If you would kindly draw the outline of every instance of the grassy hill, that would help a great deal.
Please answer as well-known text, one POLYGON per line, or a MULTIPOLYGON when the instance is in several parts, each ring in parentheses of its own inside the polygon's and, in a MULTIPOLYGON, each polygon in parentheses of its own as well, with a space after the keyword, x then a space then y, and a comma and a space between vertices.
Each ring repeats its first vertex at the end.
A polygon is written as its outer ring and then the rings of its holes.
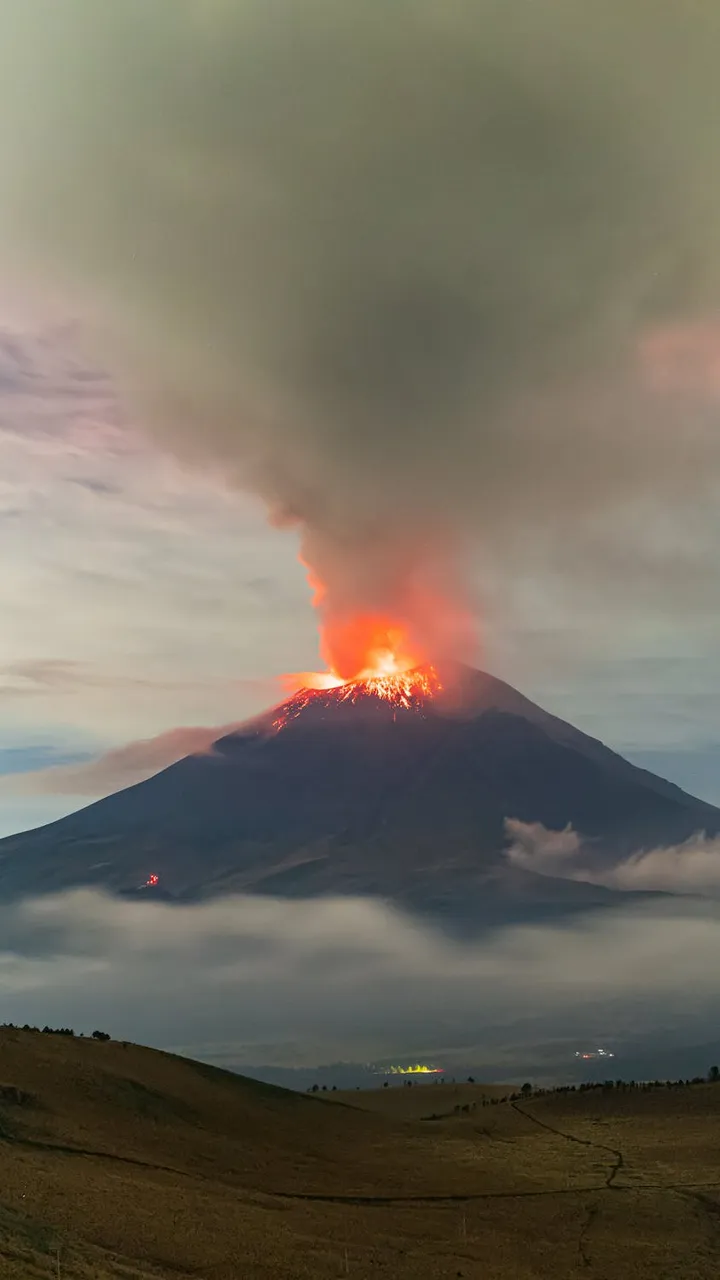
POLYGON ((430 1084, 413 1082, 411 1087, 395 1083, 388 1086, 361 1090, 343 1090, 330 1095, 331 1100, 336 1100, 351 1106, 383 1115, 396 1120, 427 1120, 431 1117, 454 1115, 456 1107, 473 1106, 475 1110, 486 1100, 506 1098, 513 1090, 514 1086, 459 1083, 430 1084))
POLYGON ((331 1280, 344 1275, 409 1280, 464 1276, 495 1280, 539 1280, 543 1277, 717 1277, 720 1242, 720 1086, 626 1094, 551 1095, 514 1105, 480 1085, 403 1088, 317 1097, 290 1093, 150 1049, 4 1029, 0 1031, 0 1276, 21 1280, 156 1280, 193 1276, 200 1280, 331 1280))

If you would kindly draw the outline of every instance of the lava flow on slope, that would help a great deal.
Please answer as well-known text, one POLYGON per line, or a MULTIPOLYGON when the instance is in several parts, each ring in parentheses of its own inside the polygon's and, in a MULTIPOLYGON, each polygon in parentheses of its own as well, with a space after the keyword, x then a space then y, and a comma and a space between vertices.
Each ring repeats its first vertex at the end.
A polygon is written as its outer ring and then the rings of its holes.
POLYGON ((374 698, 387 703, 396 710, 407 711, 422 711, 427 701, 441 691, 443 686, 436 669, 430 664, 412 669, 394 672, 363 672, 358 678, 347 681, 336 681, 328 676, 329 683, 319 687, 306 684, 281 706, 272 724, 275 729, 280 730, 311 706, 328 708, 346 703, 355 703, 366 698, 374 698))
POLYGON ((311 706, 327 709, 368 699, 375 699, 399 711, 418 711, 443 688, 436 667, 422 660, 405 627, 382 617, 361 615, 348 619, 342 628, 333 627, 331 636, 323 631, 323 652, 331 669, 325 672, 307 672, 284 678, 292 696, 278 708, 273 727, 279 731, 311 706))

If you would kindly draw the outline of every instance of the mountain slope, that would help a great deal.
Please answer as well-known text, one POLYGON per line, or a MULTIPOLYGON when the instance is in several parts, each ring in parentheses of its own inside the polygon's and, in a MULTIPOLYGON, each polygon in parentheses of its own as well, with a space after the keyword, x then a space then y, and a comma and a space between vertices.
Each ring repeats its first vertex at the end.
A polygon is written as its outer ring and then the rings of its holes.
POLYGON ((443 692, 400 707, 361 689, 351 699, 342 691, 304 693, 218 742, 211 753, 186 758, 155 777, 44 828, 0 841, 0 896, 47 891, 88 883, 125 891, 155 872, 166 890, 182 898, 237 891, 299 896, 333 893, 374 894, 422 909, 522 915, 611 900, 612 892, 594 886, 553 881, 508 867, 503 856, 504 820, 510 817, 559 829, 568 823, 594 842, 596 856, 614 859, 640 847, 677 843, 699 830, 720 833, 720 812, 631 764, 489 675, 455 667, 443 680, 443 692))

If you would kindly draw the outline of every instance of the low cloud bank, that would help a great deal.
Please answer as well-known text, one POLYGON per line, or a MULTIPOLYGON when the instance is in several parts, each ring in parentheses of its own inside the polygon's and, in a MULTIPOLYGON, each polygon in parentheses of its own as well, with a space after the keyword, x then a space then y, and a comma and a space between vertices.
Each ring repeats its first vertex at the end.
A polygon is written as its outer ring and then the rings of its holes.
POLYGON ((395 1053, 460 1051, 464 1047, 561 1036, 657 1029, 695 1020, 690 1033, 706 1030, 720 1009, 720 906, 677 899, 661 905, 634 904, 543 927, 507 927, 473 943, 458 943, 375 901, 348 898, 306 902, 240 896, 193 906, 125 902, 85 889, 0 909, 0 999, 5 1020, 108 1030, 117 1036, 201 1054, 209 1044, 223 1045, 223 1057, 248 1062, 261 1059, 293 1065, 350 1058, 363 1061, 395 1053))
POLYGON ((637 851, 624 860, 612 866, 599 866, 592 856, 592 845, 569 826, 561 831, 550 830, 540 823, 528 824, 512 819, 505 823, 508 840, 507 857, 512 864, 543 875, 593 883, 620 890, 658 891, 676 894, 699 894, 720 897, 720 838, 707 838, 702 831, 679 845, 637 851))

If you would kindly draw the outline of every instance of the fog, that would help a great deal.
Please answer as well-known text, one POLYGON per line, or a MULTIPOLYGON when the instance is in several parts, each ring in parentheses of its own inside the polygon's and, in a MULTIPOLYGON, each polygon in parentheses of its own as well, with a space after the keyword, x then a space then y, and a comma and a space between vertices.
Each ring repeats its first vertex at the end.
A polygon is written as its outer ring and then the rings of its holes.
POLYGON ((541 874, 594 883, 616 889, 720 897, 720 838, 707 838, 701 831, 679 845, 637 850, 628 857, 615 863, 601 862, 594 856, 593 843, 569 827, 561 831, 549 830, 539 823, 529 824, 509 819, 505 824, 509 843, 506 853, 510 863, 541 874))
POLYGON ((401 1054, 442 1054, 494 1060, 510 1046, 519 1065, 535 1044, 554 1039, 598 1035, 668 1037, 668 1026, 702 1041, 718 1011, 717 971, 720 960, 720 905, 671 899, 658 905, 624 905, 551 926, 498 928, 476 943, 458 943, 377 902, 352 898, 297 902, 241 896, 189 907, 127 902, 85 890, 23 903, 0 913, 4 949, 0 957, 0 994, 4 1019, 18 1023, 72 1025, 77 1031, 108 1030, 112 1035, 215 1059, 297 1066, 342 1059, 360 1061, 401 1054))

